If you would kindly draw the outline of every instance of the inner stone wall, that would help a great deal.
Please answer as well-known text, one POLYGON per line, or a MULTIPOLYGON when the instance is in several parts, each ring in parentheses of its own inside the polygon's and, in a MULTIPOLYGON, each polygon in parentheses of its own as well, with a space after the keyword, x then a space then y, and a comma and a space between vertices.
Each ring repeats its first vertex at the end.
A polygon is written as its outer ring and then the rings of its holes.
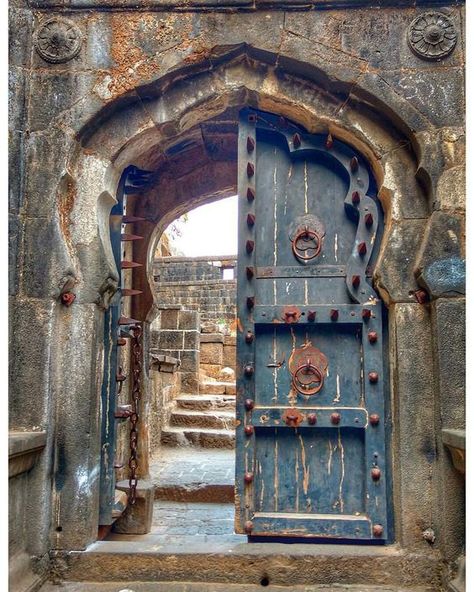
POLYGON ((156 298, 158 305, 180 305, 187 310, 195 310, 200 312, 202 326, 209 322, 222 325, 230 331, 234 328, 236 312, 236 279, 223 279, 223 269, 235 269, 237 263, 236 256, 212 256, 210 257, 167 257, 155 259, 153 269, 156 298))

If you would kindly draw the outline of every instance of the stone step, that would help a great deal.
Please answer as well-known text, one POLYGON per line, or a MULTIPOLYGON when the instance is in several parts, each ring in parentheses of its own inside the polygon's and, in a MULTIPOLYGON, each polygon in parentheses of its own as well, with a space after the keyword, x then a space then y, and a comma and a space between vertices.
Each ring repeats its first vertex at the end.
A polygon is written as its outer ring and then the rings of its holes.
POLYGON ((232 430, 234 427, 235 414, 231 411, 213 411, 215 410, 205 411, 177 410, 173 410, 170 417, 170 426, 178 426, 204 428, 212 428, 232 430))
POLYGON ((161 438, 162 445, 171 446, 197 446, 205 448, 225 448, 232 449, 235 445, 235 435, 234 431, 223 429, 195 428, 171 427, 167 427, 162 431, 161 438))
MULTIPOLYGON (((106 587, 115 582, 143 582, 143 588, 124 585, 124 589, 131 589, 137 592, 147 590, 144 583, 181 582, 184 590, 193 590, 182 583, 201 583, 204 590, 212 590, 208 582, 218 590, 218 584, 227 592, 237 583, 253 586, 286 586, 290 590, 298 590, 298 586, 327 586, 326 590, 346 590, 345 585, 352 584, 347 589, 356 592, 404 592, 410 590, 419 592, 436 588, 442 563, 436 553, 410 553, 396 546, 342 545, 263 542, 247 543, 246 537, 237 535, 219 536, 149 535, 113 535, 106 541, 96 542, 83 551, 56 552, 53 559, 64 580, 72 582, 102 582, 101 592, 117 592, 120 588, 106 587)), ((94 588, 85 588, 90 592, 94 588)))
POLYGON ((212 409, 226 411, 231 411, 235 410, 235 395, 190 395, 182 394, 175 399, 177 408, 197 411, 210 410, 212 409))
POLYGON ((217 394, 236 395, 236 387, 235 382, 204 381, 206 382, 200 382, 200 394, 217 394))

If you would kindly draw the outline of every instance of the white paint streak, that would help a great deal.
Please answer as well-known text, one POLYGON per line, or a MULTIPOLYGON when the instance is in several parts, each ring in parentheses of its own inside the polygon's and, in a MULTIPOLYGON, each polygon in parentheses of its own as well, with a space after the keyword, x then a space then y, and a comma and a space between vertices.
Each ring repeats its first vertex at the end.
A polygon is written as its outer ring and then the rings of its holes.
POLYGON ((304 280, 305 300, 305 305, 307 305, 309 304, 308 299, 308 280, 306 279, 304 280))
POLYGON ((298 451, 296 448, 295 453, 295 473, 296 495, 296 512, 300 511, 299 510, 299 458, 298 451))
MULTIPOLYGON (((277 167, 275 162, 273 178, 274 200, 274 266, 278 265, 277 264, 277 232, 278 228, 277 219, 277 167)), ((275 147, 274 152, 275 160, 276 162, 276 157, 277 151, 275 147)))
POLYGON ((338 235, 339 234, 335 233, 334 240, 334 247, 335 261, 337 264, 338 260, 338 235))
POLYGON ((308 182, 307 167, 307 163, 305 160, 304 167, 304 200, 305 214, 308 214, 308 182))
POLYGON ((341 393, 340 392, 340 377, 338 373, 336 376, 336 396, 333 401, 336 402, 340 402, 341 393))
POLYGON ((308 493, 309 481, 310 473, 310 467, 306 464, 306 460, 305 449, 303 439, 301 435, 299 435, 301 446, 301 455, 303 474, 303 490, 305 495, 309 494, 308 493))
POLYGON ((274 511, 278 511, 278 438, 277 431, 275 428, 275 444, 274 467, 274 511))
MULTIPOLYGON (((274 367, 276 368, 273 368, 273 378, 274 394, 271 400, 277 402, 278 397, 277 380, 277 374, 278 368, 274 367)), ((275 360, 276 362, 277 356, 277 343, 276 328, 274 328, 273 335, 273 360, 275 360)))
POLYGON ((340 451, 341 467, 341 475, 339 487, 339 510, 342 514, 344 511, 344 504, 342 491, 344 478, 345 474, 344 457, 344 448, 342 442, 340 429, 338 429, 338 447, 340 451))
POLYGON ((329 476, 331 473, 332 459, 333 453, 333 449, 330 439, 328 442, 329 453, 328 457, 327 470, 329 476))

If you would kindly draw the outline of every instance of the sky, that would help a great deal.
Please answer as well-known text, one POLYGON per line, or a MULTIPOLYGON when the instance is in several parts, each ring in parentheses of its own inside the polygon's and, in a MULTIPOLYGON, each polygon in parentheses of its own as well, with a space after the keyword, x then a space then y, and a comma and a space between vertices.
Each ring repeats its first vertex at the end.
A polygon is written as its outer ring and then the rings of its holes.
POLYGON ((237 255, 237 195, 202 206, 188 212, 186 222, 178 222, 178 226, 181 232, 182 236, 172 238, 172 244, 185 256, 230 255, 237 255))

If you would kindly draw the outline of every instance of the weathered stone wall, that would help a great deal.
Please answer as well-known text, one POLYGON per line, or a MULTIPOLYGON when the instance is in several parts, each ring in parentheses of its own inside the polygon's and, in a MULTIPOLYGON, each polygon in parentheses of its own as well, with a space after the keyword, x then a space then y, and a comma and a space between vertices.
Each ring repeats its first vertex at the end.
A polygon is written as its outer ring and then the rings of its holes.
POLYGON ((235 269, 236 263, 236 257, 213 257, 176 257, 155 259, 153 270, 155 286, 155 293, 157 302, 165 305, 178 304, 189 310, 196 310, 200 312, 202 322, 220 322, 230 328, 235 325, 236 307, 236 280, 223 280, 223 269, 235 269))
MULTIPOLYGON (((133 286, 144 291, 131 307, 134 318, 145 321, 145 343, 155 306, 149 280, 156 239, 173 218, 201 203, 236 193, 236 113, 244 104, 283 115, 313 131, 329 132, 362 152, 374 171, 385 212, 386 232, 375 272, 377 286, 388 307, 390 330, 390 384, 395 540, 403 553, 416 553, 434 569, 410 568, 410 584, 437 580, 439 569, 453 562, 463 548, 464 484, 443 444, 442 429, 464 429, 463 323, 464 298, 458 275, 449 272, 442 288, 425 277, 437 260, 464 259, 464 6, 456 2, 378 2, 318 1, 299 6, 291 1, 250 3, 240 0, 219 3, 205 0, 196 8, 169 0, 12 0, 10 70, 10 337, 10 430, 47 431, 46 447, 40 461, 30 471, 27 492, 18 497, 17 516, 28 516, 26 530, 20 530, 15 549, 35 558, 47 558, 50 550, 83 549, 97 537, 100 442, 100 389, 103 377, 104 281, 117 277, 107 233, 109 213, 123 168, 131 163, 155 172, 153 184, 138 197, 131 197, 129 212, 146 218, 133 229, 145 239, 133 247, 133 258, 144 266, 133 271, 133 286), (418 56, 407 44, 407 32, 414 18, 434 8, 450 18, 458 41, 450 54, 437 61, 418 56), (58 18, 62 36, 72 26, 77 52, 59 44, 58 56, 48 54, 46 20, 58 18), (61 303, 60 293, 73 289, 77 299, 69 309, 61 303), (423 284, 431 300, 420 304, 415 294, 423 284), (436 540, 428 542, 422 533, 432 527, 436 540)), ((149 409, 148 369, 144 377, 143 409, 149 409)), ((141 444, 146 458, 146 436, 141 444)))

